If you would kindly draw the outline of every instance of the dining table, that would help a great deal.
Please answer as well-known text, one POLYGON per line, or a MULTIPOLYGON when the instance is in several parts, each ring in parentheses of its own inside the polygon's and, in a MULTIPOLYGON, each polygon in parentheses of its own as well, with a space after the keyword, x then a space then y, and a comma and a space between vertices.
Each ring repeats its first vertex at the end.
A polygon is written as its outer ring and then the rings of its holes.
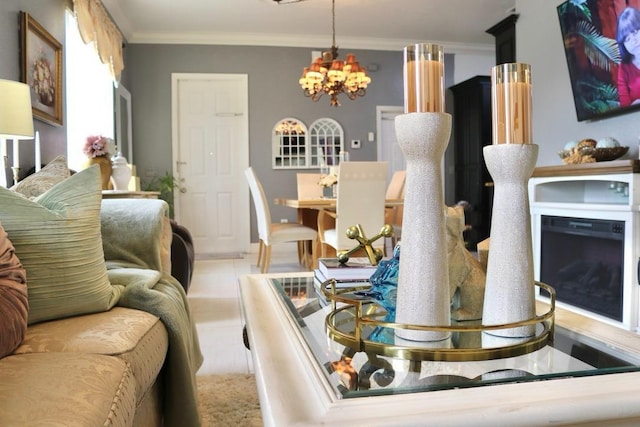
MULTIPOLYGON (((323 210, 335 211, 337 202, 337 198, 274 198, 274 204, 297 209, 297 218, 299 223, 318 230, 318 213, 323 210)), ((312 262, 313 268, 317 268, 317 262, 321 249, 319 236, 314 246, 313 243, 309 249, 312 256, 312 262)), ((385 207, 403 207, 404 199, 385 199, 385 207)), ((335 251, 332 247, 327 247, 327 256, 335 256, 335 251)), ((369 232, 372 236, 379 230, 369 232)))
MULTIPOLYGON (((277 205, 285 206, 298 209, 311 209, 315 210, 330 209, 335 209, 337 201, 337 198, 326 198, 305 198, 301 199, 295 198, 275 198, 273 202, 277 205)), ((403 199, 385 199, 385 207, 396 207, 401 206, 405 203, 403 199)))

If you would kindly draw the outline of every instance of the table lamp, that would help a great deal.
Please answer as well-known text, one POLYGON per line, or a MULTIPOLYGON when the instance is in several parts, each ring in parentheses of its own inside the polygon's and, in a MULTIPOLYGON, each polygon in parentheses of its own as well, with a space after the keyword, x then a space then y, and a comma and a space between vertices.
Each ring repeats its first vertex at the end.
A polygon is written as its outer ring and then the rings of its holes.
POLYGON ((9 138, 14 140, 13 153, 14 160, 12 169, 15 183, 18 179, 19 165, 19 159, 18 140, 23 139, 32 139, 34 135, 33 119, 29 86, 23 83, 7 80, 0 80, 0 92, 1 96, 0 109, 0 147, 2 158, 2 170, 0 173, 0 185, 7 186, 6 178, 7 156, 7 149, 6 142, 9 138))

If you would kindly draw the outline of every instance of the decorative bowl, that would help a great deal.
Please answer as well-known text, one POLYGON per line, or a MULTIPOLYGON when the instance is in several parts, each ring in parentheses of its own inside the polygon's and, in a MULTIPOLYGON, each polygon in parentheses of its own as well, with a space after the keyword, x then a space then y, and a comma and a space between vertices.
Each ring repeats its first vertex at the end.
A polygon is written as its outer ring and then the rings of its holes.
MULTIPOLYGON (((627 153, 629 147, 621 147, 607 147, 603 148, 583 147, 581 149, 581 154, 586 155, 592 155, 597 162, 605 161, 609 161, 617 159, 627 153)), ((570 155, 571 155, 572 150, 562 150, 558 152, 558 154, 562 160, 570 155)))

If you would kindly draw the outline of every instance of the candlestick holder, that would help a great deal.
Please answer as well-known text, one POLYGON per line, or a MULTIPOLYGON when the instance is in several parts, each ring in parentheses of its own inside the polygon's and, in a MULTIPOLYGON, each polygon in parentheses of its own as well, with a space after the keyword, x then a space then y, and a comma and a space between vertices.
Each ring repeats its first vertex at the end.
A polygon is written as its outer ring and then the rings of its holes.
MULTIPOLYGON (((406 176, 403 221, 402 254, 399 267, 396 313, 396 322, 415 325, 450 326, 450 298, 447 251, 445 228, 445 209, 443 191, 441 162, 450 137, 451 127, 451 115, 444 113, 412 113, 396 116, 395 123, 397 139, 406 161, 406 176)), ((395 334, 401 338, 416 341, 437 341, 447 339, 451 333, 444 331, 426 331, 406 329, 398 329, 395 334)))
MULTIPOLYGON (((483 319, 483 325, 505 324, 535 318, 535 304, 531 224, 527 183, 533 172, 538 154, 538 146, 533 144, 502 144, 485 146, 483 150, 486 166, 494 181, 494 194, 489 255, 487 267, 483 319)), ((509 337, 525 337, 534 335, 534 326, 530 325, 516 328, 502 329, 485 332, 493 335, 509 337)))
MULTIPOLYGON (((483 152, 486 166, 494 181, 494 191, 489 254, 487 266, 483 320, 483 325, 498 325, 528 320, 535 317, 535 300, 530 212, 527 184, 535 166, 538 154, 538 146, 531 144, 532 136, 531 70, 529 64, 515 63, 499 64, 492 68, 492 119, 493 145, 483 147, 483 152)), ((526 325, 520 327, 491 330, 485 333, 502 337, 529 337, 535 334, 535 325, 526 325)))

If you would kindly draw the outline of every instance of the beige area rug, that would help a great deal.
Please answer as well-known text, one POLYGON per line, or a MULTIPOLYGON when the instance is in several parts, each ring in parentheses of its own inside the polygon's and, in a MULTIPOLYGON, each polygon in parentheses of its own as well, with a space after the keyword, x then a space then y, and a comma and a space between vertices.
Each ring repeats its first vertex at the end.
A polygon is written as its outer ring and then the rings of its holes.
POLYGON ((199 407, 203 427, 223 426, 246 427, 262 427, 262 421, 256 384, 254 374, 227 374, 225 375, 217 375, 197 376, 199 407))

